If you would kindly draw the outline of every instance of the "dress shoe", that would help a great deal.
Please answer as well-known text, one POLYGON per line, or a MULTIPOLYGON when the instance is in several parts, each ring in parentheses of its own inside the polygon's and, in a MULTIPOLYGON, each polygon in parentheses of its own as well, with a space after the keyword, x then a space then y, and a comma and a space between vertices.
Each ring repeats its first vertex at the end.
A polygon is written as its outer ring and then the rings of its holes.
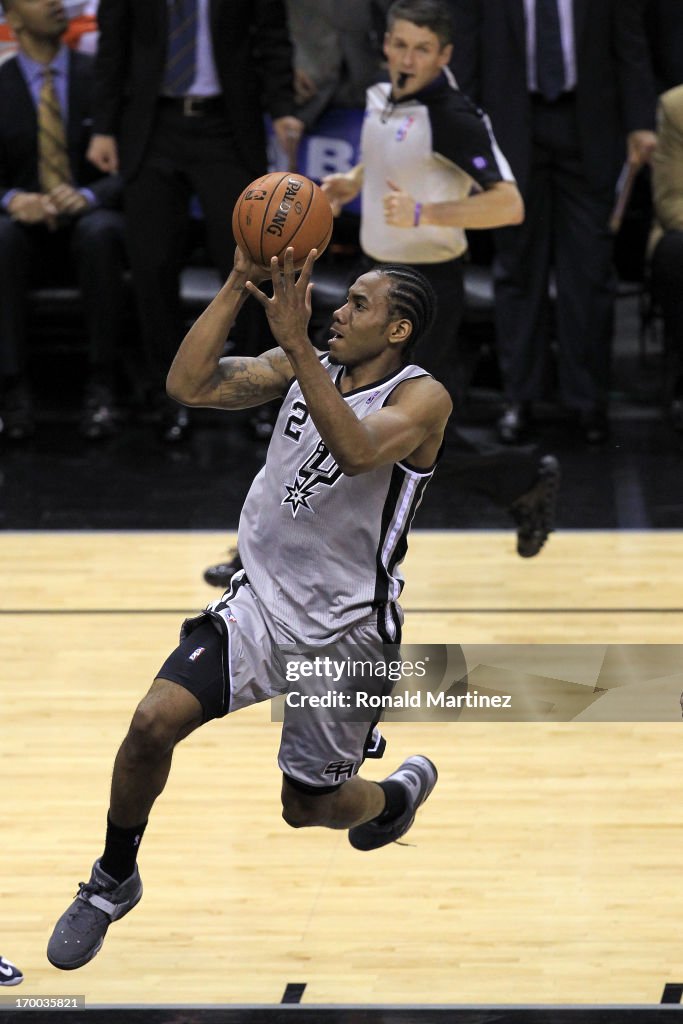
POLYGON ((190 424, 188 410, 174 402, 169 401, 162 412, 160 428, 160 436, 162 441, 169 444, 174 444, 182 442, 189 436, 190 424))
POLYGON ((527 405, 520 403, 511 403, 506 406, 497 424, 498 435, 501 443, 514 445, 519 443, 528 426, 529 415, 527 405))
POLYGON ((96 440, 111 436, 115 432, 117 425, 117 415, 112 394, 109 388, 103 385, 90 384, 87 388, 82 414, 79 427, 81 435, 89 440, 96 440))
POLYGON ((590 445, 599 445, 605 443, 609 435, 609 425, 607 415, 604 409, 596 407, 596 408, 581 412, 579 416, 579 424, 582 435, 585 442, 590 445))
POLYGON ((517 526, 517 551, 520 557, 529 558, 538 554, 550 534, 554 530, 561 474, 558 460, 555 456, 547 455, 540 459, 536 481, 530 490, 519 497, 510 507, 509 512, 517 526))
POLYGON ((4 427, 3 434, 12 441, 22 441, 34 435, 36 427, 32 399, 27 387, 22 384, 12 385, 6 392, 4 399, 3 421, 4 427))
POLYGON ((220 587, 224 589, 228 588, 234 574, 243 568, 239 554, 236 548, 227 553, 232 556, 229 561, 221 563, 208 567, 204 573, 204 580, 212 586, 220 587))

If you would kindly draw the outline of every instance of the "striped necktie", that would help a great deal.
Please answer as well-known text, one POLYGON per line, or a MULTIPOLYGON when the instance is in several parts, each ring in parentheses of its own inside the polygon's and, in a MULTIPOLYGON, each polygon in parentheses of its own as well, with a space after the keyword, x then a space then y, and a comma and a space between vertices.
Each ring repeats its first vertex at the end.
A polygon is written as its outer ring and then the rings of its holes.
POLYGON ((65 127, 54 84, 54 70, 48 67, 44 72, 43 82, 40 93, 38 107, 38 166, 40 186, 43 192, 48 192, 58 185, 65 183, 72 184, 72 179, 66 141, 65 127))
POLYGON ((168 9, 168 45, 163 90, 166 95, 183 96, 187 94, 194 80, 196 72, 197 14, 197 0, 171 0, 168 9))
POLYGON ((550 102, 556 101, 565 88, 565 73, 561 31, 557 0, 536 0, 536 69, 538 90, 545 99, 550 102))

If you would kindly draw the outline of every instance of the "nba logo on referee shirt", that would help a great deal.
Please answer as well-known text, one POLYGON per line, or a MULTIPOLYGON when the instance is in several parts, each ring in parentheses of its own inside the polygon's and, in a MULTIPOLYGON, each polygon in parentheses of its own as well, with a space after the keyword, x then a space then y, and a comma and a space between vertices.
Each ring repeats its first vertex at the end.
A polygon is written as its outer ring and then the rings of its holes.
POLYGON ((407 115, 402 121, 396 132, 396 141, 404 141, 410 128, 415 120, 415 116, 411 115, 407 115))

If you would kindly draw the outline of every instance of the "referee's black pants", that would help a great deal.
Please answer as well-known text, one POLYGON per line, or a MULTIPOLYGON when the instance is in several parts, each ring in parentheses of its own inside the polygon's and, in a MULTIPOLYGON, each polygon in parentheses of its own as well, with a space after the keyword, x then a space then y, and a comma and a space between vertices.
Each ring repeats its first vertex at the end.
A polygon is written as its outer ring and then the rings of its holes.
MULTIPOLYGON (((474 493, 483 495, 500 507, 505 508, 534 485, 538 474, 539 456, 536 448, 511 448, 467 438, 457 427, 460 412, 457 379, 457 338, 464 307, 463 265, 460 258, 441 263, 411 265, 428 279, 435 292, 438 305, 432 328, 417 344, 411 360, 428 371, 448 389, 454 406, 445 440, 444 467, 452 486, 463 494, 474 493)), ((365 270, 375 263, 366 260, 365 270)))

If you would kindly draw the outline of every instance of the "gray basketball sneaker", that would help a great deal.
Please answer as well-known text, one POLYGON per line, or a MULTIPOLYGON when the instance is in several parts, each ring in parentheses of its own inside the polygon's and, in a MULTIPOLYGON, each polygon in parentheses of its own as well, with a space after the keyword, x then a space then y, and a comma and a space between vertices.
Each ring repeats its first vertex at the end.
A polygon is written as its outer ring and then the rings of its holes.
POLYGON ((368 851, 382 847, 401 838, 412 826, 418 809, 430 795, 438 779, 437 767, 426 757, 421 755, 415 755, 405 760, 397 770, 389 775, 385 781, 398 781, 407 790, 407 805, 403 813, 396 818, 384 824, 380 824, 374 819, 350 829, 348 834, 351 845, 358 850, 368 851))
POLYGON ((123 917, 138 903, 142 896, 143 889, 137 866, 133 874, 121 884, 101 870, 99 859, 93 866, 92 873, 88 883, 79 883, 79 890, 75 900, 57 922, 47 947, 47 958, 53 966, 63 970, 71 970, 81 967, 92 959, 101 948, 110 923, 123 917))

